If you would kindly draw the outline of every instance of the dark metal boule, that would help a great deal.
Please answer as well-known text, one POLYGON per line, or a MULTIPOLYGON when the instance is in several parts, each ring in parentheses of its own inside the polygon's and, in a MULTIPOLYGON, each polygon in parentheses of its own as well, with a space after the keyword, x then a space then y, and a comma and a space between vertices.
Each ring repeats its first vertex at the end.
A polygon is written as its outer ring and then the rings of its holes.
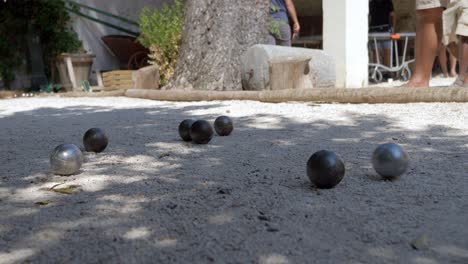
POLYGON ((92 152, 99 153, 103 151, 107 147, 108 143, 108 138, 106 134, 102 129, 98 128, 91 128, 84 134, 83 141, 84 146, 86 151, 88 152, 92 152))
POLYGON ((190 135, 193 141, 198 144, 206 144, 212 139, 213 135, 214 134, 213 129, 210 123, 204 120, 198 120, 192 124, 190 131, 190 135))
POLYGON ((192 139, 190 135, 190 131, 191 127, 195 121, 196 120, 191 119, 188 119, 184 120, 179 124, 178 131, 181 138, 185 141, 191 141, 192 139))
POLYGON ((326 150, 322 150, 313 154, 309 159, 307 163, 307 174, 312 183, 316 185, 319 188, 323 188, 327 189, 335 187, 343 178, 345 174, 345 168, 343 160, 337 155, 334 152, 326 150))
POLYGON ((221 116, 217 118, 214 123, 214 127, 216 132, 219 136, 226 136, 230 135, 233 130, 234 126, 233 127, 233 122, 230 117, 225 116, 221 116))

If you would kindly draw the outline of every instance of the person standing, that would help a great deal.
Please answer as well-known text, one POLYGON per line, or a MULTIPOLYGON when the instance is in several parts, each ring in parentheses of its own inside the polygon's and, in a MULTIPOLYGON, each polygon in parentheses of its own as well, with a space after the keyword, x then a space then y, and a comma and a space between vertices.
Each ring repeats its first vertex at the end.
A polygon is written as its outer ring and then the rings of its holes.
POLYGON ((468 0, 450 0, 447 8, 443 13, 443 44, 449 47, 452 53, 455 53, 458 45, 459 73, 457 80, 450 86, 455 87, 468 87, 468 77, 467 73, 468 69, 468 0))
POLYGON ((444 78, 452 77, 456 77, 457 75, 456 69, 457 63, 457 57, 451 53, 443 43, 441 43, 439 47, 438 57, 439 59, 439 63, 441 67, 442 73, 444 78), (450 69, 448 69, 447 60, 447 51, 449 54, 449 59, 450 69))
POLYGON ((447 0, 416 0, 416 29, 415 52, 415 70, 413 75, 410 80, 405 86, 411 88, 420 88, 429 87, 429 81, 431 76, 433 65, 439 45, 442 40, 442 13, 447 4, 447 0))
POLYGON ((288 13, 291 18, 293 23, 293 34, 299 34, 300 26, 297 15, 293 0, 271 0, 270 11, 270 21, 268 26, 269 28, 268 44, 272 45, 291 46, 291 42, 292 38, 291 30, 289 22, 288 13))
MULTIPOLYGON (((392 0, 371 0, 369 4, 370 23, 369 30, 370 33, 393 33, 393 30, 395 22, 394 9, 393 5, 392 0)), ((390 58, 391 54, 390 50, 392 43, 390 39, 378 42, 378 47, 374 47, 374 45, 371 45, 372 48, 377 48, 378 50, 383 52, 383 59, 384 65, 390 67, 390 58)), ((370 54, 374 57, 374 51, 370 54)), ((376 61, 376 58, 373 59, 376 61)))

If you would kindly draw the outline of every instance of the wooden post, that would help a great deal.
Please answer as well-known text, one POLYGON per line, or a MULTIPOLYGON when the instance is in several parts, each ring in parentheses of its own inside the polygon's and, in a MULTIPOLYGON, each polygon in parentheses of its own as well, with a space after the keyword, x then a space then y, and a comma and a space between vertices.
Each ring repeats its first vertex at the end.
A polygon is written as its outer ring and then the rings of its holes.
POLYGON ((65 59, 67 67, 68 75, 69 75, 72 86, 72 90, 74 91, 78 90, 78 86, 76 82, 76 78, 75 76, 73 67, 71 58, 70 56, 66 56, 65 59))

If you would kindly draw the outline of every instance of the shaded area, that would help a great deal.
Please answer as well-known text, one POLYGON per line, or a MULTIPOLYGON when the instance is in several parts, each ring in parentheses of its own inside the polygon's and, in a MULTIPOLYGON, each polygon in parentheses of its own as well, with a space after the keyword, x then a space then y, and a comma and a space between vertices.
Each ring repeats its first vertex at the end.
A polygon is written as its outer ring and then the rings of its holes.
POLYGON ((46 107, 40 98, 14 102, 34 105, 22 111, 9 109, 6 104, 0 105, 0 144, 2 151, 0 160, 0 263, 29 261, 43 263, 55 262, 192 263, 253 263, 465 263, 468 259, 468 230, 465 226, 468 219, 467 134, 456 121, 444 126, 443 115, 466 116, 463 106, 433 104, 365 106, 302 104, 266 104, 250 102, 168 103, 129 99, 115 99, 115 103, 99 106, 99 99, 55 99, 56 107, 46 107), (48 155, 55 145, 67 142, 81 146, 81 136, 89 127, 101 127, 107 131, 111 143, 103 154, 86 154, 86 162, 80 174, 70 177, 57 177, 48 174, 48 155), (345 159, 347 172, 343 182, 333 190, 317 190, 308 183, 304 165, 311 154, 320 149, 334 150, 345 159), (230 137, 215 137, 209 145, 195 145, 181 141, 177 134, 177 126, 184 118, 206 118, 211 122, 220 114, 233 116, 235 131, 230 137), (390 141, 402 144, 411 156, 410 170, 399 181, 382 181, 371 168, 370 157, 376 145, 390 141), (77 184, 83 187, 72 195, 55 194, 41 189, 65 181, 65 185, 77 184), (426 234, 432 243, 426 251, 414 251, 407 243, 421 234, 426 234), (46 206, 33 205, 40 201, 50 201, 46 206), (358 107, 366 107, 369 112, 363 113, 358 107), (416 113, 420 116, 402 116, 416 113))

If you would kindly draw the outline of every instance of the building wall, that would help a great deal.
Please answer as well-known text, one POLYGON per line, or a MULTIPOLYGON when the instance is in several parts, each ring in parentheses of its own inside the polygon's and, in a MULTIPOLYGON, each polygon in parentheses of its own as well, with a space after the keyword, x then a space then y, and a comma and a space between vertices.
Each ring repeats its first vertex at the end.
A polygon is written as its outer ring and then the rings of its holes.
MULTIPOLYGON (((88 51, 96 55, 95 63, 93 69, 106 70, 117 69, 119 68, 119 64, 117 60, 104 44, 101 39, 103 36, 116 34, 119 35, 127 35, 119 31, 100 24, 96 23, 85 18, 73 15, 73 26, 79 37, 83 43, 84 48, 88 51)), ((135 21, 138 21, 138 17, 142 9, 146 6, 152 8, 160 8, 164 2, 171 2, 171 0, 114 0, 110 1, 96 0, 74 0, 77 2, 97 8, 116 15, 122 16, 135 21)), ((84 13, 94 17, 128 29, 137 32, 140 30, 135 26, 130 26, 126 23, 86 9, 80 9, 84 13)))

